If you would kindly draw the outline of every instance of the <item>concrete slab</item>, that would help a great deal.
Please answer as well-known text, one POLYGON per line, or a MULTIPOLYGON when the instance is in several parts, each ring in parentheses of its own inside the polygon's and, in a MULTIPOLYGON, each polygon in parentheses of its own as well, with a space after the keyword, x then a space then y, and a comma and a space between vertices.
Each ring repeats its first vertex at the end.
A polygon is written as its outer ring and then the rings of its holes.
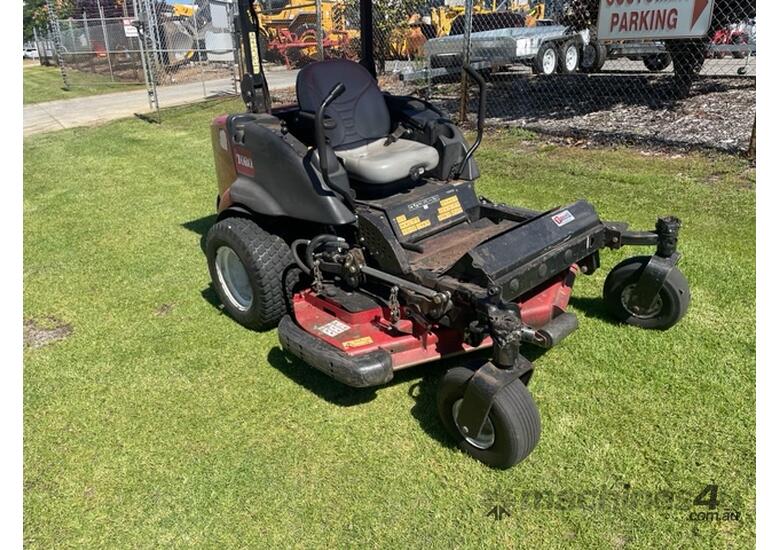
MULTIPOLYGON (((24 107, 24 136, 81 126, 90 126, 139 114, 148 114, 152 112, 147 91, 143 89, 26 105, 24 107)), ((234 87, 231 78, 158 87, 158 100, 161 108, 193 103, 209 98, 234 94, 234 87)), ((267 72, 267 78, 271 91, 294 86, 298 70, 273 70, 267 72)))

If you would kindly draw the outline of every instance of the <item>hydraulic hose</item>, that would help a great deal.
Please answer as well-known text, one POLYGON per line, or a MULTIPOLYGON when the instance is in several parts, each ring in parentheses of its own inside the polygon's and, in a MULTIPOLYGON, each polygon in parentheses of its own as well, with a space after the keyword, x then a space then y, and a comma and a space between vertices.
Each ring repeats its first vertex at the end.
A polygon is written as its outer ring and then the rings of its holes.
POLYGON ((327 242, 335 242, 341 248, 348 248, 346 241, 342 238, 332 234, 321 234, 310 240, 304 239, 296 239, 291 245, 291 251, 295 262, 298 267, 308 275, 310 275, 313 265, 313 256, 315 251, 323 244, 327 242), (302 259, 298 253, 298 250, 302 245, 306 245, 305 253, 302 259))

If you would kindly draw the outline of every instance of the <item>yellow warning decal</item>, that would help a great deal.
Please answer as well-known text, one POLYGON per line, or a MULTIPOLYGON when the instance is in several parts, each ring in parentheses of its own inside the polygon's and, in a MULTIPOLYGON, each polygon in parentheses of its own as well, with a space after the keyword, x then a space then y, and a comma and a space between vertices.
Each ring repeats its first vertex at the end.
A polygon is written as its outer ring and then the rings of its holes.
POLYGON ((437 213, 439 221, 443 221, 463 213, 463 210, 457 194, 440 201, 439 207, 437 213))
POLYGON ((405 215, 400 215, 395 218, 395 220, 398 224, 401 234, 405 236, 419 230, 429 227, 431 224, 431 220, 420 220, 419 216, 415 216, 407 219, 405 215))
POLYGON ((365 336, 360 338, 342 342, 342 346, 345 348, 358 347, 366 345, 373 343, 373 339, 369 336, 365 336))

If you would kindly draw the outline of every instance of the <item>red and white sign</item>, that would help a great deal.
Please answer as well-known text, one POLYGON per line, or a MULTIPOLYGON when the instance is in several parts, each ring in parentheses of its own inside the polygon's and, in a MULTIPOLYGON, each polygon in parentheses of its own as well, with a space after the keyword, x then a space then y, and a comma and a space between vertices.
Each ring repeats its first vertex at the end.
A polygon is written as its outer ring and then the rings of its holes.
POLYGON ((711 23, 712 13, 715 0, 601 0, 599 12, 598 37, 602 40, 669 39, 692 38, 702 37, 707 34, 711 23))
POLYGON ((123 18, 123 24, 124 32, 125 36, 129 38, 134 37, 139 37, 138 29, 133 24, 133 20, 130 18, 123 18))

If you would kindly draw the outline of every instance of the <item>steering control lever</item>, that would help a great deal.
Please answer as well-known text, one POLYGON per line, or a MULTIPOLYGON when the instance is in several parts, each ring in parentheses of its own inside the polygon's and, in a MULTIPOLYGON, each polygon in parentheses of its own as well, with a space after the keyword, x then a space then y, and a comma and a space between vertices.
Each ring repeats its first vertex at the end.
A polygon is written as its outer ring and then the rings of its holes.
POLYGON ((343 83, 338 82, 330 91, 317 110, 315 118, 315 138, 319 160, 320 168, 323 178, 328 187, 342 197, 353 211, 355 207, 354 200, 347 189, 345 190, 338 186, 333 184, 330 178, 328 155, 328 145, 327 138, 325 134, 326 126, 326 122, 325 111, 327 107, 343 94, 346 89, 343 83))
POLYGON ((457 177, 461 178, 462 174, 466 168, 473 155, 481 143, 483 135, 486 112, 486 95, 487 91, 485 79, 474 69, 469 65, 464 65, 463 69, 468 76, 477 83, 479 90, 479 99, 477 125, 477 135, 476 139, 472 145, 468 150, 457 170, 457 177))

